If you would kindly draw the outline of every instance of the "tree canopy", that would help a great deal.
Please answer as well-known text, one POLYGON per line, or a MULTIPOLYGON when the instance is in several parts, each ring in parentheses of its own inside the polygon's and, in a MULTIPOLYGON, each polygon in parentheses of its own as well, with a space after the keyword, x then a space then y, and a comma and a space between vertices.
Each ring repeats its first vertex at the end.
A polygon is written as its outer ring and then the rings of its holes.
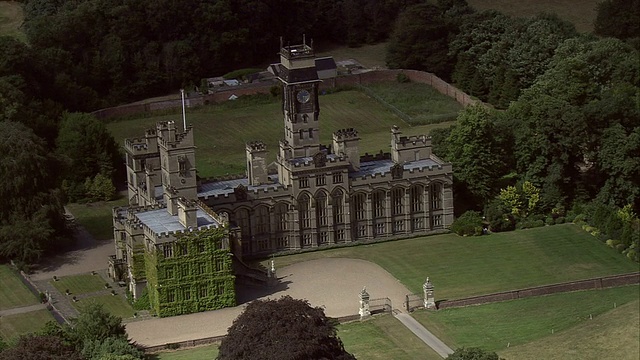
POLYGON ((218 360, 242 359, 356 359, 352 355, 346 352, 341 341, 337 335, 334 324, 326 317, 322 308, 316 307, 311 307, 307 301, 294 299, 288 295, 276 300, 255 300, 249 304, 241 315, 236 318, 222 342, 219 349, 218 360))

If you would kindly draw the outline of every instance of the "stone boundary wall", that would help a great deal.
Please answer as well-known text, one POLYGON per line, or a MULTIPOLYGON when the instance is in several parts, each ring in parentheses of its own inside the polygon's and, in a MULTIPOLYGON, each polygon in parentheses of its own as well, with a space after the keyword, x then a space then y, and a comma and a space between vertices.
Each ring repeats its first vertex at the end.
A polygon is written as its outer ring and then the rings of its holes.
POLYGON ((582 290, 600 289, 604 288, 615 287, 640 283, 640 272, 602 277, 556 284, 547 285, 516 290, 495 293, 453 300, 444 300, 437 303, 438 309, 442 309, 459 307, 511 300, 522 298, 582 290))
MULTIPOLYGON (((49 301, 45 304, 47 309, 59 324, 70 323, 69 321, 55 305, 54 302, 49 301)), ((40 291, 38 287, 23 270, 19 271, 20 278, 23 284, 40 300, 40 291)), ((12 260, 11 263, 12 267, 16 267, 12 260)))
MULTIPOLYGON (((320 85, 320 89, 331 89, 336 87, 365 85, 385 81, 396 81, 398 74, 403 73, 413 82, 428 84, 441 93, 454 99, 459 103, 464 106, 483 102, 473 99, 467 94, 431 73, 414 70, 375 70, 367 72, 342 76, 324 80, 320 85)), ((238 96, 260 94, 269 94, 272 86, 276 84, 275 82, 266 81, 253 84, 245 84, 235 87, 228 87, 222 88, 212 94, 192 96, 184 100, 187 107, 199 106, 227 101, 233 95, 238 96)), ((136 103, 101 109, 91 113, 99 119, 106 119, 117 117, 129 116, 163 110, 181 108, 181 99, 143 103, 136 103)))

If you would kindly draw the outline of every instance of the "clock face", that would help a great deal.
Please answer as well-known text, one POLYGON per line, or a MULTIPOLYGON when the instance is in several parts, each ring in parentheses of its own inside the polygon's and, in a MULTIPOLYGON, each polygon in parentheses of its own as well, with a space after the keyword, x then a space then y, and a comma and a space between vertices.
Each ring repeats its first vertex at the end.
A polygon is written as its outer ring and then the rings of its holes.
POLYGON ((296 96, 298 102, 302 103, 306 103, 310 100, 311 94, 306 90, 299 90, 296 96))

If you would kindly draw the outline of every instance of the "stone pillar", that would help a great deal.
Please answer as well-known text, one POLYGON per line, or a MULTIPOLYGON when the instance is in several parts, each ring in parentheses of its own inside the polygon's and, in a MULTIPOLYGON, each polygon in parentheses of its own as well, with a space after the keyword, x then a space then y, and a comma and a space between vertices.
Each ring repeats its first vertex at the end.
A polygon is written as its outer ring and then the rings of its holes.
POLYGON ((436 306, 434 294, 434 287, 430 280, 428 276, 427 278, 424 284, 423 283, 424 307, 427 309, 436 309, 436 306))
POLYGON ((361 319, 363 319, 371 315, 369 305, 370 296, 367 292, 365 287, 364 286, 362 291, 361 291, 359 295, 360 301, 360 305, 359 314, 361 319))
POLYGON ((270 267, 268 270, 268 284, 269 286, 273 286, 277 284, 277 277, 275 265, 273 258, 270 263, 270 267))

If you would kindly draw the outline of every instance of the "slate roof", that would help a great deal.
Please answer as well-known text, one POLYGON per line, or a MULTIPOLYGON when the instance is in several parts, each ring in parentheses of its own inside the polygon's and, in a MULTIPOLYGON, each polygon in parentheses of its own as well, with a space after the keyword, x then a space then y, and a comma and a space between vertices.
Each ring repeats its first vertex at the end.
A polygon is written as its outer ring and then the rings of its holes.
MULTIPOLYGON (((149 227, 153 232, 157 234, 169 232, 184 231, 185 227, 178 221, 178 216, 170 215, 166 208, 161 208, 159 209, 136 213, 135 215, 140 221, 142 223, 149 227)), ((197 212, 197 228, 210 227, 218 227, 220 224, 211 216, 198 207, 197 212)))
MULTIPOLYGON (((360 163, 360 171, 349 173, 349 177, 352 178, 361 177, 374 174, 381 175, 391 172, 391 167, 395 165, 393 161, 389 159, 378 160, 360 163)), ((404 170, 413 170, 431 167, 440 165, 439 163, 431 159, 424 159, 405 163, 403 166, 404 170)))
POLYGON ((267 189, 271 189, 284 188, 278 181, 277 175, 269 175, 270 178, 273 179, 274 183, 255 186, 249 184, 249 182, 247 178, 218 181, 202 184, 198 193, 198 198, 207 198, 212 196, 216 196, 234 193, 234 190, 237 186, 242 185, 246 187, 248 191, 267 189))
POLYGON ((324 57, 320 58, 316 58, 315 61, 316 70, 319 71, 329 70, 333 70, 337 69, 337 65, 333 57, 324 57))

